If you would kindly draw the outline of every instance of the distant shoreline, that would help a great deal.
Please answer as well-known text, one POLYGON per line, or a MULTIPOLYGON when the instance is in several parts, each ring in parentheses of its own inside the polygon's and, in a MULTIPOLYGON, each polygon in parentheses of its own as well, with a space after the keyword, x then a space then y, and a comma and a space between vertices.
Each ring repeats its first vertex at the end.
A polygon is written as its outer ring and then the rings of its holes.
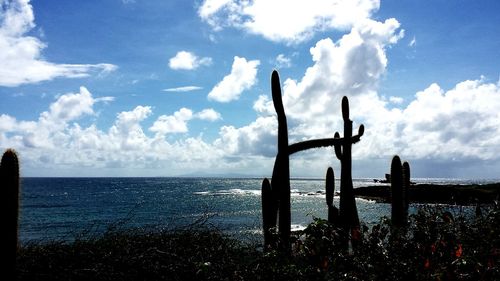
MULTIPOLYGON (((446 184, 442 185, 438 184, 418 184, 412 185, 409 191, 409 195, 411 203, 435 203, 450 204, 465 205, 486 204, 491 204, 500 199, 500 183, 493 183, 489 184, 476 184, 462 185, 446 184)), ((370 186, 355 188, 354 191, 356 197, 375 201, 381 203, 390 203, 390 184, 385 185, 370 186)))

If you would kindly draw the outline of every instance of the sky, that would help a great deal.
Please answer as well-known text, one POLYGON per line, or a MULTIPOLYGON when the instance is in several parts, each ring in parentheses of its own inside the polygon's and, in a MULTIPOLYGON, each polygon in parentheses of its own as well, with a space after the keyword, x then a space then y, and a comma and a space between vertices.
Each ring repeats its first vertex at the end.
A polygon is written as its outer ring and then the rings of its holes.
MULTIPOLYGON (((289 143, 316 138, 332 137, 337 130, 343 135, 341 98, 348 96, 355 133, 360 123, 365 125, 365 135, 353 147, 353 177, 380 178, 389 171, 392 156, 397 154, 411 165, 413 177, 500 178, 500 2, 495 0, 326 0, 304 1, 266 0, 90 0, 84 1, 0 0, 0 149, 14 148, 19 154, 22 176, 241 176, 262 177, 271 175, 277 150, 277 122, 270 91, 270 75, 274 69, 279 71, 288 123, 289 143)), ((291 177, 323 177, 330 165, 339 176, 340 164, 331 147, 300 152, 290 158, 291 177)))

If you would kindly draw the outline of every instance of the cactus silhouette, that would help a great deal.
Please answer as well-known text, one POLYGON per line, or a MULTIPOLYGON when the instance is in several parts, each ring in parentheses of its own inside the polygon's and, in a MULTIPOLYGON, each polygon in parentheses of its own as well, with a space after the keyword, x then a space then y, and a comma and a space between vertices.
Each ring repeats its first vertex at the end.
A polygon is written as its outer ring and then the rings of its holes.
POLYGON ((9 149, 5 151, 2 157, 0 167, 0 189, 2 193, 0 204, 0 212, 3 225, 0 238, 1 247, 2 263, 5 267, 2 272, 7 273, 7 276, 15 276, 16 257, 18 244, 18 220, 19 198, 19 166, 17 154, 14 150, 9 149))
POLYGON ((401 162, 400 157, 396 155, 393 158, 391 164, 391 216, 392 224, 396 226, 405 226, 407 218, 405 215, 405 207, 403 185, 403 177, 402 166, 401 162))
MULTIPOLYGON (((348 225, 359 226, 359 221, 358 217, 352 189, 351 162, 351 148, 352 144, 358 142, 364 131, 363 125, 360 126, 358 135, 352 137, 352 122, 349 118, 349 111, 347 99, 345 96, 342 103, 344 122, 344 131, 349 128, 349 133, 342 139, 337 132, 334 138, 329 138, 309 140, 304 141, 290 145, 288 143, 288 135, 287 120, 282 100, 282 95, 278 71, 274 70, 271 76, 271 88, 274 107, 277 114, 278 126, 278 147, 271 180, 270 188, 263 181, 263 191, 262 196, 271 198, 262 198, 263 202, 278 206, 273 209, 263 206, 263 214, 268 211, 274 214, 277 209, 278 219, 268 219, 266 215, 265 224, 263 219, 264 234, 269 233, 270 228, 275 227, 277 220, 281 247, 287 252, 290 248, 291 220, 290 197, 290 181, 289 156, 294 153, 313 148, 334 146, 337 155, 341 161, 343 169, 341 175, 341 206, 340 216, 342 216, 342 198, 344 193, 346 197, 352 196, 349 204, 344 203, 344 217, 348 217, 343 221, 353 221, 348 225)), ((272 214, 268 216, 274 218, 272 214)), ((266 243, 270 241, 265 239, 266 243)))
POLYGON ((406 219, 408 215, 408 213, 410 200, 409 196, 409 192, 411 183, 411 172, 409 163, 405 161, 402 166, 403 187, 403 193, 404 209, 406 219))
POLYGON ((334 172, 333 170, 330 166, 327 170, 326 177, 325 190, 326 188, 326 201, 328 209, 328 221, 333 224, 337 223, 338 215, 338 209, 333 205, 333 201, 335 188, 335 183, 334 172))
POLYGON ((262 215, 263 223, 264 241, 265 249, 269 249, 268 248, 275 243, 272 238, 271 229, 276 226, 277 214, 278 209, 277 207, 275 195, 271 187, 269 180, 265 178, 262 183, 261 200, 262 198, 262 215))
POLYGON ((352 145, 360 140, 360 138, 364 133, 364 125, 360 125, 358 131, 358 135, 354 136, 352 134, 352 122, 349 118, 349 105, 348 98, 344 96, 342 100, 342 113, 344 124, 344 136, 342 140, 338 132, 335 133, 334 138, 340 141, 334 145, 336 157, 340 160, 341 164, 340 202, 340 208, 339 212, 340 222, 345 229, 359 229, 359 219, 353 190, 352 175, 352 145))
POLYGON ((273 103, 277 114, 278 124, 278 150, 274 166, 271 183, 272 190, 276 192, 277 196, 279 215, 279 230, 281 242, 285 249, 289 248, 291 228, 290 192, 290 179, 289 164, 288 141, 288 134, 287 121, 282 101, 281 90, 279 76, 277 71, 273 71, 271 78, 271 84, 273 103))

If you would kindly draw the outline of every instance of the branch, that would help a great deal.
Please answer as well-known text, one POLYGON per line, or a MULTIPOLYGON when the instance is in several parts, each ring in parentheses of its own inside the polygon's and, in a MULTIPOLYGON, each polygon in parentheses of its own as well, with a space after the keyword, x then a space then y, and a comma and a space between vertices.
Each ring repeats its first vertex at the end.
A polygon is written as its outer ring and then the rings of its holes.
POLYGON ((305 150, 313 148, 326 147, 338 145, 342 144, 343 138, 326 138, 324 139, 318 139, 305 141, 289 145, 288 149, 288 153, 289 155, 305 150))

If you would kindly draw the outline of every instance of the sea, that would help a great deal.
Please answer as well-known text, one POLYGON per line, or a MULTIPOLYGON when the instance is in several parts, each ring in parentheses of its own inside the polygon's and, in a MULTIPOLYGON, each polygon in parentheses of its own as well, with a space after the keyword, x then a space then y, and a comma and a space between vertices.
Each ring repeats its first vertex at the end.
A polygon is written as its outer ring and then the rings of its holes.
MULTIPOLYGON (((201 226, 215 227, 228 234, 237 237, 261 237, 261 178, 159 178, 21 178, 21 187, 19 236, 21 244, 56 241, 65 242, 94 237, 111 230, 122 229, 169 230, 201 226)), ((315 218, 327 218, 323 179, 291 179, 291 197, 292 229, 302 229, 315 218)), ((360 220, 367 225, 377 224, 384 216, 390 216, 390 205, 362 199, 356 199, 360 220)), ((451 179, 411 179, 418 183, 453 184, 485 183, 489 181, 451 179)), ((354 187, 377 185, 372 179, 353 179, 354 187)), ((413 203, 410 207, 410 213, 419 207, 413 203)), ((339 198, 335 195, 334 202, 337 207, 339 198)), ((340 184, 337 179, 336 186, 337 193, 340 184)))

